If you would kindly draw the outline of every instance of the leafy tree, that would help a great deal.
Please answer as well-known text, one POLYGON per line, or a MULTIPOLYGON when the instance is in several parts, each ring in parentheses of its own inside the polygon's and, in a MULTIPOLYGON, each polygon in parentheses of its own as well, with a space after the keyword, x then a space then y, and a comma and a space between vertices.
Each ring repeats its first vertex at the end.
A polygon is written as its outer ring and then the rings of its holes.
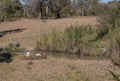
MULTIPOLYGON (((1 5, 0 5, 0 10, 2 11, 0 12, 1 14, 0 14, 0 19, 2 21, 8 20, 14 17, 18 17, 18 14, 22 14, 22 5, 20 4, 19 0, 1 0, 1 2, 0 2, 1 5), (18 13, 18 12, 20 12, 18 13)), ((21 15, 19 15, 19 18, 21 15)))
POLYGON ((33 14, 31 15, 35 14, 39 15, 40 20, 41 19, 47 14, 45 12, 46 8, 45 10, 46 6, 47 0, 25 0, 26 5, 25 6, 25 11, 27 15, 27 16, 33 14))
POLYGON ((78 14, 82 16, 95 15, 93 16, 100 14, 104 11, 104 7, 103 4, 99 3, 99 0, 77 0, 78 14))
POLYGON ((56 17, 59 18, 63 16, 65 16, 69 15, 70 10, 71 6, 71 0, 54 0, 50 1, 54 3, 51 3, 54 5, 52 6, 56 14, 56 17))
POLYGON ((30 6, 26 8, 32 11, 33 12, 35 12, 40 15, 38 16, 41 18, 48 15, 50 16, 49 12, 50 14, 51 12, 51 16, 53 13, 55 17, 56 16, 58 18, 65 16, 68 16, 71 9, 70 10, 71 4, 71 0, 33 0, 35 1, 31 0, 28 0, 26 6, 30 6))
POLYGON ((112 28, 116 27, 120 27, 120 22, 119 24, 120 20, 120 3, 118 2, 110 2, 108 5, 108 10, 101 16, 100 17, 100 22, 103 27, 114 27, 112 28))

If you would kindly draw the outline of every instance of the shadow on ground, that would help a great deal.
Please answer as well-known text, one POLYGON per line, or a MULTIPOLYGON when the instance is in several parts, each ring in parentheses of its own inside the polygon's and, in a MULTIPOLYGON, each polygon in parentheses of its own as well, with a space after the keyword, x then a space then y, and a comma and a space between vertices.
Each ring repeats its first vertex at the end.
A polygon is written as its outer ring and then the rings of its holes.
POLYGON ((24 31, 22 30, 26 30, 26 28, 18 28, 16 29, 10 30, 0 31, 0 37, 3 37, 8 34, 18 33, 24 31))

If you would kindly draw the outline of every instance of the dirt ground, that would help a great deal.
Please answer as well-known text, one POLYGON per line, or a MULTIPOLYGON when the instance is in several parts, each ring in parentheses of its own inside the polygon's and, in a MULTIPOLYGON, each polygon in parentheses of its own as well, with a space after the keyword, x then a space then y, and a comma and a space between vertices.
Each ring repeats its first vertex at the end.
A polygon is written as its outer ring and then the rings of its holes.
MULTIPOLYGON (((77 73, 84 74, 90 80, 74 80, 76 81, 114 81, 113 77, 111 75, 108 71, 109 70, 113 71, 117 73, 120 73, 120 69, 119 69, 112 64, 109 60, 103 60, 99 61, 95 60, 80 60, 78 59, 74 60, 62 58, 58 58, 52 57, 51 58, 38 60, 25 60, 21 59, 21 60, 17 58, 16 61, 14 58, 14 61, 12 63, 8 64, 6 63, 0 64, 0 81, 66 81, 64 80, 61 80, 64 75, 68 73, 77 73), (50 79, 54 78, 57 80, 52 80, 50 79), (59 78, 55 78, 58 76, 59 76, 59 78)), ((74 81, 72 80, 66 80, 67 81, 74 81)))
POLYGON ((6 22, 0 23, 0 31, 10 30, 18 28, 25 28, 27 29, 22 31, 24 32, 21 32, 12 34, 8 34, 1 38, 0 39, 0 47, 6 46, 7 45, 12 42, 18 42, 23 46, 21 47, 27 48, 31 47, 35 47, 35 43, 37 38, 39 38, 40 34, 44 32, 48 32, 54 28, 55 28, 61 31, 68 27, 70 27, 72 25, 84 25, 86 24, 95 25, 99 22, 97 22, 97 17, 79 17, 77 18, 69 18, 55 19, 47 20, 46 22, 42 22, 42 21, 35 19, 37 20, 33 19, 35 20, 31 19, 22 19, 18 21, 8 22, 6 22))

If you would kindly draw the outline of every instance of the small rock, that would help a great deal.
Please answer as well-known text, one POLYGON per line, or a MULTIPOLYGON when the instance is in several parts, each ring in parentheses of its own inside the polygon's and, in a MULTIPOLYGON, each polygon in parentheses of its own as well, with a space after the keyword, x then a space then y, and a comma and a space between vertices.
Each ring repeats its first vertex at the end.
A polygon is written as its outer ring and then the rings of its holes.
POLYGON ((43 56, 39 53, 36 53, 35 55, 36 57, 40 57, 43 56))
POLYGON ((30 52, 26 52, 26 57, 29 57, 31 53, 30 52))
POLYGON ((16 42, 12 42, 14 43, 9 43, 9 46, 13 48, 19 48, 21 46, 20 43, 16 42))

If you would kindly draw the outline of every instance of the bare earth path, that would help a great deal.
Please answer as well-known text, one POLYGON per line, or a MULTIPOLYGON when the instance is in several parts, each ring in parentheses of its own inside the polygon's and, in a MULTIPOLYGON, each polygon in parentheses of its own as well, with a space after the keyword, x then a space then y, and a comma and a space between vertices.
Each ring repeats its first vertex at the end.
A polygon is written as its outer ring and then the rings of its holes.
POLYGON ((97 22, 96 17, 80 17, 78 18, 69 18, 57 19, 47 20, 46 23, 39 20, 26 19, 22 19, 18 21, 9 22, 5 22, 0 24, 0 31, 10 30, 18 28, 25 28, 27 29, 22 32, 11 34, 3 36, 5 37, 0 38, 0 47, 8 45, 11 42, 18 42, 22 44, 22 47, 26 47, 24 48, 31 47, 35 47, 35 43, 36 37, 37 39, 42 32, 47 32, 51 30, 53 29, 51 28, 55 28, 61 31, 62 30, 66 28, 71 26, 72 25, 83 25, 88 24, 95 25, 97 22))

